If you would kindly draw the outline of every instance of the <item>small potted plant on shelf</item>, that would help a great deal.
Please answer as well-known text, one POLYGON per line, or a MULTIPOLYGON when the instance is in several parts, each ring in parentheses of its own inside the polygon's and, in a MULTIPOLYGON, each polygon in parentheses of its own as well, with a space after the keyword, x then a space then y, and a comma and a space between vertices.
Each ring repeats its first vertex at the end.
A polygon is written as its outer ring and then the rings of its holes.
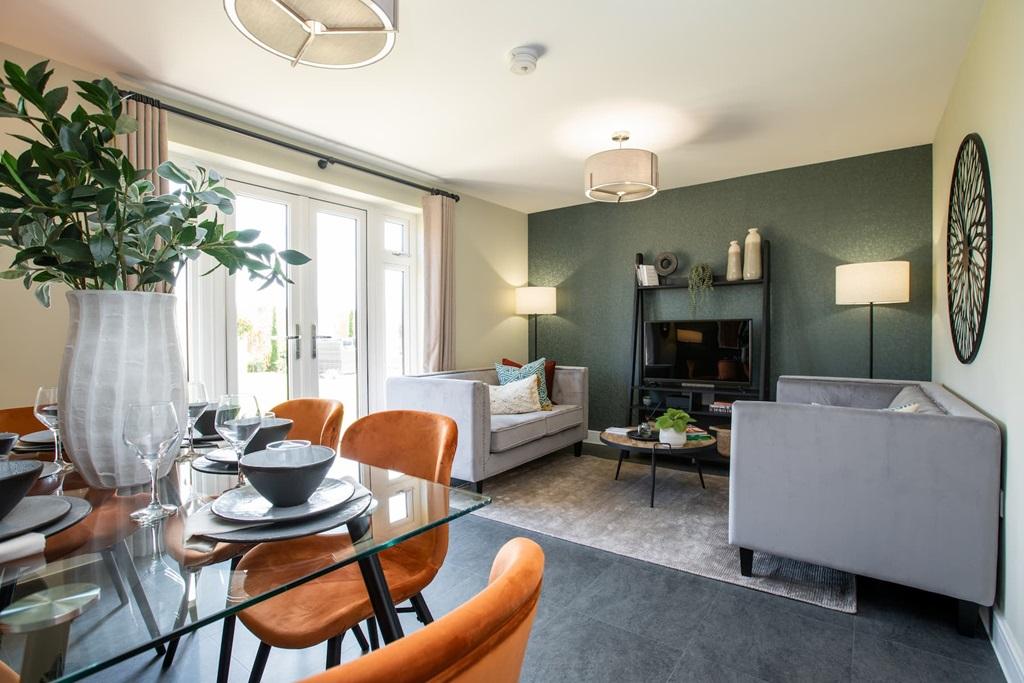
POLYGON ((668 444, 674 448, 685 446, 687 439, 687 426, 697 421, 682 409, 669 408, 654 422, 659 431, 659 441, 668 444))

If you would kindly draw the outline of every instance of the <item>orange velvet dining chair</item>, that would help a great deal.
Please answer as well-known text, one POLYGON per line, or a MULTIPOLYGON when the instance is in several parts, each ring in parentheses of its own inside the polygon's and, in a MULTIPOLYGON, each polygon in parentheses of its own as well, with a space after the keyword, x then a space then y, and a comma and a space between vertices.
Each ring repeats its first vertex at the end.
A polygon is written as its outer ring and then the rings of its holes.
POLYGON ((319 398, 296 398, 280 403, 271 409, 276 417, 290 419, 294 422, 287 438, 308 440, 312 443, 338 449, 344 410, 342 403, 335 400, 319 398))
MULTIPOLYGON (((357 629, 360 622, 369 619, 371 641, 376 641, 376 627, 372 619, 374 614, 359 567, 352 563, 239 612, 240 621, 261 640, 250 681, 259 681, 272 647, 303 649, 328 640, 327 666, 340 664, 341 640, 348 631, 357 629)), ((380 468, 396 471, 447 485, 457 444, 457 426, 452 419, 439 414, 416 411, 382 411, 359 419, 346 430, 340 449, 344 457, 380 468)), ((332 555, 352 543, 347 535, 324 535, 259 545, 245 554, 239 564, 237 576, 241 585, 233 586, 232 595, 257 595, 331 563, 332 555)), ((432 616, 420 592, 432 581, 445 559, 448 545, 448 525, 442 525, 378 553, 394 603, 412 602, 404 611, 413 611, 422 623, 432 622, 432 616)))
POLYGON ((488 586, 470 600, 431 624, 370 654, 307 679, 302 683, 374 683, 380 681, 391 683, 453 682, 458 683, 513 683, 519 680, 525 654, 541 591, 544 563, 543 551, 534 541, 524 538, 513 538, 502 547, 493 563, 488 586))

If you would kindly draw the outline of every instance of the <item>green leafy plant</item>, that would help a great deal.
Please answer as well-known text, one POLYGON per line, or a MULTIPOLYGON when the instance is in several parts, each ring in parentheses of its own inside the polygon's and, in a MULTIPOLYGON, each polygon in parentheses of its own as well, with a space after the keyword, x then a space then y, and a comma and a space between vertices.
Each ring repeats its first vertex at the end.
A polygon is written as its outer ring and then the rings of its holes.
POLYGON ((74 289, 171 292, 184 264, 206 253, 217 262, 211 270, 223 265, 231 273, 242 271, 267 286, 288 281, 286 265, 300 266, 311 259, 295 250, 276 251, 271 245, 257 242, 259 230, 226 231, 219 215, 233 213, 234 197, 215 170, 198 167, 190 173, 170 161, 160 165, 155 173, 181 187, 168 194, 158 194, 147 169, 136 169, 115 143, 115 136, 135 132, 138 123, 123 111, 122 96, 109 80, 76 81, 79 97, 95 110, 91 112, 79 105, 66 117, 61 111, 68 97, 68 87, 45 89, 52 73, 45 61, 26 69, 6 60, 0 83, 0 116, 19 119, 31 128, 30 135, 11 134, 29 147, 17 157, 6 150, 0 154, 0 243, 17 251, 9 268, 0 272, 0 279, 21 279, 43 305, 49 305, 51 284, 57 282, 74 289))
POLYGON ((708 263, 697 263, 692 266, 690 270, 688 284, 691 306, 691 314, 695 315, 699 304, 704 302, 707 292, 713 289, 713 273, 711 267, 708 263))
POLYGON ((673 430, 680 433, 685 433, 688 424, 696 422, 689 414, 680 409, 672 408, 668 408, 664 413, 655 420, 655 426, 660 430, 673 430))

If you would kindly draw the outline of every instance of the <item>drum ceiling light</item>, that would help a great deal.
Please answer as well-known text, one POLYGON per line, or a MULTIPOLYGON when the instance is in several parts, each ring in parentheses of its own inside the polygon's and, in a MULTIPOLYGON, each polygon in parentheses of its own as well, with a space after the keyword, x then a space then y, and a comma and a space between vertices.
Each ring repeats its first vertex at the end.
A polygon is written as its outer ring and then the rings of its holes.
POLYGON ((224 6, 230 20, 241 33, 264 49, 290 61, 293 67, 299 64, 324 68, 340 69, 357 68, 371 64, 387 56, 394 46, 397 30, 397 0, 224 0, 224 6))
POLYGON ((630 138, 628 131, 619 131, 612 136, 612 140, 619 143, 619 148, 605 151, 593 155, 585 161, 585 192, 587 197, 597 201, 619 203, 643 200, 656 194, 658 190, 658 158, 654 153, 646 150, 622 148, 622 143, 630 138))

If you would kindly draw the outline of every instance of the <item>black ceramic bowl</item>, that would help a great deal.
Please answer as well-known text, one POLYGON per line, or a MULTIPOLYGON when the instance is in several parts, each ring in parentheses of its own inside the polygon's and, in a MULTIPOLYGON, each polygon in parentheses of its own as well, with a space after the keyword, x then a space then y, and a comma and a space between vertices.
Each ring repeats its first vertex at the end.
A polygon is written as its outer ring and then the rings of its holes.
POLYGON ((4 456, 10 453, 20 437, 19 434, 11 432, 0 432, 0 456, 4 456))
POLYGON ((215 426, 216 406, 212 406, 203 412, 197 420, 195 426, 195 430, 200 434, 204 436, 211 436, 218 435, 215 426))
POLYGON ((244 454, 240 460, 240 470, 256 490, 274 505, 280 507, 289 507, 305 503, 323 481, 335 458, 335 453, 329 447, 314 445, 300 453, 290 452, 283 456, 281 451, 264 450, 244 454))
POLYGON ((244 453, 254 453, 266 449, 268 444, 286 439, 293 425, 292 419, 276 418, 263 418, 260 428, 245 449, 244 453))
POLYGON ((26 460, 24 461, 14 461, 0 462, 0 519, 4 518, 26 495, 41 473, 44 464, 40 461, 26 460))

